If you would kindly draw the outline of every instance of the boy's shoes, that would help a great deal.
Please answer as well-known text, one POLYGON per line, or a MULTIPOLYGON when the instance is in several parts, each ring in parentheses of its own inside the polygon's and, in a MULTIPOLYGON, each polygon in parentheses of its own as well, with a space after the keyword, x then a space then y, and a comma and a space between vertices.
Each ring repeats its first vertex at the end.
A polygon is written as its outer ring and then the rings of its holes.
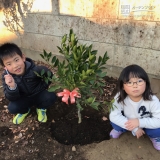
POLYGON ((151 140, 153 145, 155 149, 160 151, 160 137, 156 137, 158 138, 150 138, 150 140, 151 140))
POLYGON ((110 137, 115 139, 118 138, 119 138, 119 136, 124 132, 118 131, 114 130, 116 129, 111 129, 113 130, 110 132, 110 137))
POLYGON ((21 114, 19 113, 13 118, 13 122, 14 124, 18 124, 22 123, 26 116, 29 114, 30 110, 26 113, 25 114, 21 114))
POLYGON ((39 122, 46 122, 47 121, 46 110, 47 109, 37 109, 38 119, 39 122))

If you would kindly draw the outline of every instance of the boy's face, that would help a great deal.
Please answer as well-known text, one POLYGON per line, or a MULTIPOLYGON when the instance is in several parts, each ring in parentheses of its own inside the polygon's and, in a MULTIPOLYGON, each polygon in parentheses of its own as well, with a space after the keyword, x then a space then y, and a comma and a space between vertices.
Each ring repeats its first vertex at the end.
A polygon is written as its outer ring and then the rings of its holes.
POLYGON ((24 61, 25 63, 25 58, 24 54, 21 58, 18 54, 16 54, 11 57, 7 57, 3 59, 3 63, 7 70, 11 73, 17 75, 23 75, 25 71, 25 65, 24 61))

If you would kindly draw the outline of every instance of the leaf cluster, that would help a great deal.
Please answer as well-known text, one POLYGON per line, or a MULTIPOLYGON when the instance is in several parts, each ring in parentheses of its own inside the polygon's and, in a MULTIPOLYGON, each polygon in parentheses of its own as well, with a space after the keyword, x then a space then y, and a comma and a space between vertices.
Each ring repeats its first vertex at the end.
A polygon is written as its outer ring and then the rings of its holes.
MULTIPOLYGON (((71 28, 69 35, 66 34, 62 37, 61 46, 57 46, 59 50, 59 54, 60 53, 64 56, 64 60, 62 61, 61 61, 55 56, 50 52, 51 53, 48 53, 44 50, 43 54, 40 54, 43 59, 53 68, 57 67, 57 71, 53 76, 51 79, 49 76, 44 78, 46 81, 46 78, 53 83, 52 84, 48 91, 55 91, 61 89, 61 90, 65 88, 71 91, 75 89, 75 88, 79 88, 79 91, 81 95, 81 98, 77 99, 76 100, 77 107, 81 109, 82 111, 82 105, 88 105, 98 110, 98 106, 100 105, 100 102, 96 101, 96 98, 95 93, 100 95, 103 94, 103 89, 102 89, 105 84, 103 79, 106 75, 106 72, 102 71, 107 68, 104 67, 104 66, 109 58, 106 51, 103 56, 101 56, 97 57, 97 50, 92 50, 92 45, 87 46, 86 44, 80 44, 78 43, 78 39, 71 28)), ((44 75, 40 75, 38 76, 42 76, 44 75)))

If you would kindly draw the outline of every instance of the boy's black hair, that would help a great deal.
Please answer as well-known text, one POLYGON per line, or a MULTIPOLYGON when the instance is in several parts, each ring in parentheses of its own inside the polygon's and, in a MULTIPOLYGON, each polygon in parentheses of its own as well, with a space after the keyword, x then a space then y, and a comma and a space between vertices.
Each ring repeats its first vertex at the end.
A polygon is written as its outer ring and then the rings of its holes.
POLYGON ((18 54, 21 58, 23 56, 22 52, 18 46, 16 44, 12 43, 6 43, 0 46, 0 63, 3 67, 4 66, 3 59, 5 59, 7 57, 11 57, 15 55, 16 54, 18 54))
POLYGON ((127 96, 127 94, 124 90, 123 87, 124 83, 129 81, 131 79, 129 78, 134 78, 134 77, 138 78, 142 78, 146 83, 146 88, 143 94, 143 96, 142 94, 144 100, 151 100, 151 95, 153 95, 153 93, 151 89, 149 77, 148 76, 144 69, 137 65, 133 64, 134 65, 130 65, 123 69, 120 75, 118 80, 118 84, 117 89, 118 87, 118 92, 120 93, 118 99, 118 103, 123 102, 124 104, 124 100, 127 96))

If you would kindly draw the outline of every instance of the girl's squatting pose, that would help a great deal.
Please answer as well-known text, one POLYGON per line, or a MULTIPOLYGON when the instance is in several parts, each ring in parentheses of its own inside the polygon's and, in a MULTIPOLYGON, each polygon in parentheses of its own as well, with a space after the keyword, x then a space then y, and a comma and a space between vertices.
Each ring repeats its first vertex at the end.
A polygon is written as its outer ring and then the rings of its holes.
POLYGON ((139 138, 144 134, 148 135, 148 136, 152 142, 154 147, 156 150, 160 150, 160 102, 159 100, 152 92, 149 79, 147 74, 144 70, 144 69, 137 65, 130 65, 123 69, 118 80, 118 91, 114 99, 113 107, 110 113, 110 118, 111 124, 113 128, 111 132, 110 131, 110 136, 113 138, 119 138, 119 136, 123 133, 127 131, 131 131, 133 135, 139 138))

